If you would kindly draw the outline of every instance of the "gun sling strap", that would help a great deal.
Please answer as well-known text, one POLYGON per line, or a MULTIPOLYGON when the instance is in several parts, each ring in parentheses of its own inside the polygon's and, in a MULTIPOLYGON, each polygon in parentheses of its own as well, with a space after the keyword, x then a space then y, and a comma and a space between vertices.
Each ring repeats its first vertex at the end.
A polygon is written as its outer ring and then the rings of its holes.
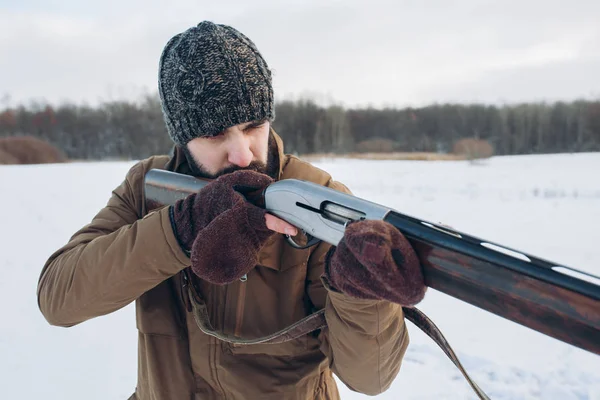
MULTIPOLYGON (((205 302, 198 293, 188 274, 187 268, 182 273, 182 290, 183 300, 188 310, 192 312, 199 329, 206 334, 229 343, 241 345, 264 344, 275 344, 290 341, 308 334, 316 330, 325 328, 327 324, 323 308, 318 311, 277 332, 255 339, 245 339, 219 332, 212 327, 205 302), (184 295, 187 291, 188 296, 184 295)), ((413 307, 403 307, 404 316, 436 342, 443 351, 460 371, 480 399, 489 400, 489 398, 470 377, 453 350, 438 327, 421 311, 413 307)))

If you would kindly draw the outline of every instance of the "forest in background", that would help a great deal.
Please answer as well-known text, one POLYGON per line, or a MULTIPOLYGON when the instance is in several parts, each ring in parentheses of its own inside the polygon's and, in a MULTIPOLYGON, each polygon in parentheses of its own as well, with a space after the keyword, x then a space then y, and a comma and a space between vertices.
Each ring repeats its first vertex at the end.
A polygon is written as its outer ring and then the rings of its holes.
MULTIPOLYGON (((495 155, 505 155, 600 151, 600 101, 581 100, 569 102, 510 104, 500 106, 479 104, 435 104, 418 108, 346 108, 339 106, 322 107, 310 99, 294 100, 276 103, 276 118, 273 127, 283 139, 286 152, 302 155, 317 153, 339 154, 385 152, 422 152, 444 154, 456 152, 457 142, 467 139, 480 141, 490 145, 495 155)), ((137 102, 115 101, 92 107, 84 105, 66 104, 55 106, 44 104, 21 105, 0 110, 0 137, 29 136, 43 140, 57 147, 70 159, 88 160, 141 159, 151 155, 168 153, 173 146, 166 132, 158 96, 147 95, 137 102)))

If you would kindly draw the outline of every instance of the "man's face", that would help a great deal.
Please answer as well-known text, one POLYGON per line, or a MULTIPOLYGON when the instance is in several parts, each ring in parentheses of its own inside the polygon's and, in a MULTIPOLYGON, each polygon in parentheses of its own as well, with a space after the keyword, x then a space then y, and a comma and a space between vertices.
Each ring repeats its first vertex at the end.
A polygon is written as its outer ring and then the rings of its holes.
POLYGON ((276 158, 276 147, 274 141, 270 136, 270 123, 266 121, 254 121, 233 126, 213 137, 201 137, 191 140, 184 149, 194 175, 205 178, 213 179, 221 175, 243 169, 253 170, 267 174, 274 178, 276 158))

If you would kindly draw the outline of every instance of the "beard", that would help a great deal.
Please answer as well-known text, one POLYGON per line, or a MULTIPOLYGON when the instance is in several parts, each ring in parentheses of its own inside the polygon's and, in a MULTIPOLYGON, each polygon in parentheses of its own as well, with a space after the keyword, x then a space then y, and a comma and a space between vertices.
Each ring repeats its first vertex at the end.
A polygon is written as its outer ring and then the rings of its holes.
POLYGON ((276 141, 271 133, 268 140, 267 162, 257 161, 253 161, 246 167, 233 166, 227 167, 215 173, 211 173, 197 160, 192 155, 187 146, 182 146, 182 148, 193 176, 206 179, 215 179, 220 176, 240 170, 250 170, 268 175, 274 180, 277 180, 279 173, 279 156, 276 141))

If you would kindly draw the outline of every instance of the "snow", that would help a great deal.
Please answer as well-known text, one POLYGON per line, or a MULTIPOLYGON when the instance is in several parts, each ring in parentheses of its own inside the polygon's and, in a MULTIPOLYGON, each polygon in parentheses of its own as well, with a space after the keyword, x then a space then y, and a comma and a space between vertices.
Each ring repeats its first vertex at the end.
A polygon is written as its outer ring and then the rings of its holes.
MULTIPOLYGON (((105 204, 113 188, 119 185, 132 161, 30 166, 0 166, 0 236, 1 250, 0 310, 3 320, 0 330, 0 370, 2 398, 11 399, 100 399, 127 398, 134 390, 137 371, 137 337, 133 305, 70 328, 53 327, 47 324, 37 307, 36 288, 40 270, 50 254, 61 246, 105 204)), ((314 163, 350 187, 355 195, 392 207, 403 213, 432 222, 441 222, 461 231, 541 258, 600 275, 600 250, 597 246, 600 221, 600 153, 498 157, 476 164, 459 161, 376 161, 341 159, 324 159, 314 163)), ((441 329, 471 375, 492 399, 600 399, 600 357, 546 336, 430 289, 420 307, 441 329)), ((401 372, 391 388, 377 399, 468 399, 476 398, 460 373, 433 342, 408 322, 411 341, 401 372)), ((340 382, 343 399, 365 399, 370 397, 351 392, 340 382)))

